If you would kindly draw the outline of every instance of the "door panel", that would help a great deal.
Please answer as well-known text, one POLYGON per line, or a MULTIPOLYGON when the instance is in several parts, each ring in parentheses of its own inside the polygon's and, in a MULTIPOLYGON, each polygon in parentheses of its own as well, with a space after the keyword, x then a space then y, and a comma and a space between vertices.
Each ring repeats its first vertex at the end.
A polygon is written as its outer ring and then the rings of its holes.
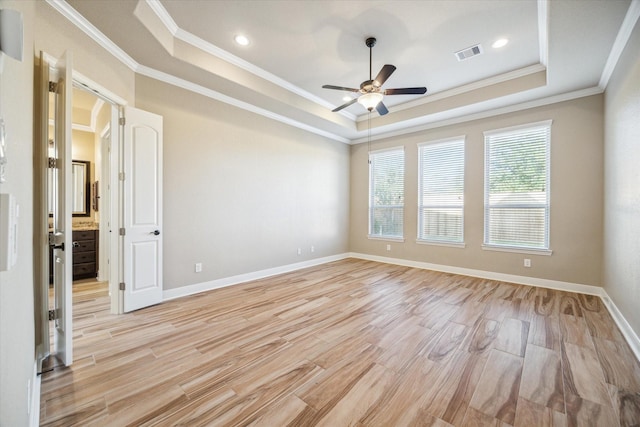
POLYGON ((124 311, 127 312, 162 302, 162 136, 162 117, 145 111, 127 107, 125 111, 124 142, 123 152, 124 156, 124 223, 125 233, 123 245, 124 259, 124 311))
POLYGON ((72 364, 72 335, 72 221, 71 190, 72 186, 71 177, 71 133, 72 67, 71 52, 66 52, 56 63, 57 79, 55 111, 55 142, 57 155, 54 184, 56 197, 56 201, 53 205, 53 214, 54 234, 56 238, 53 254, 55 320, 54 325, 54 351, 61 362, 68 366, 72 364))

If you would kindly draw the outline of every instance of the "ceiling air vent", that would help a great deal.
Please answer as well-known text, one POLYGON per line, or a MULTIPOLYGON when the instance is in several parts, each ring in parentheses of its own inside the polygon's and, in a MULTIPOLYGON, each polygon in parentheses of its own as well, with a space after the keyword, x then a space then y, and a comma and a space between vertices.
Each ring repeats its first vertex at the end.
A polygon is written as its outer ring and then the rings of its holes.
POLYGON ((462 61, 472 57, 483 53, 482 45, 478 44, 473 46, 472 46, 459 51, 455 52, 455 55, 458 60, 458 61, 462 61))

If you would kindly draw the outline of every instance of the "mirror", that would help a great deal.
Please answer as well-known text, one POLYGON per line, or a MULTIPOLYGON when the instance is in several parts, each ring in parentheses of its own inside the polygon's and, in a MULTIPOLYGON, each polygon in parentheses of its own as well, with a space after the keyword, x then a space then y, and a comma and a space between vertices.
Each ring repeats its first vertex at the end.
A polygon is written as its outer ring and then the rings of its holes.
MULTIPOLYGON (((88 161, 72 160, 72 216, 77 217, 86 217, 90 216, 90 162, 88 161)), ((49 189, 49 215, 52 216, 52 204, 55 198, 49 189)), ((49 169, 49 181, 52 182, 55 174, 52 173, 52 169, 49 169)))
POLYGON ((90 189, 89 185, 90 179, 90 161, 84 161, 72 160, 72 212, 73 216, 90 216, 90 189))

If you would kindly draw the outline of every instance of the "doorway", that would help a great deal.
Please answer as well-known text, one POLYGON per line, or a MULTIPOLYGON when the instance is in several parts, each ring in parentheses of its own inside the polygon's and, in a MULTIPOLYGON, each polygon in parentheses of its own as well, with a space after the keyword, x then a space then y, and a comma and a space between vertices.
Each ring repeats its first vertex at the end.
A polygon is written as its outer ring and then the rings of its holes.
MULTIPOLYGON (((104 99, 83 85, 74 81, 72 90, 71 109, 71 212, 65 213, 71 216, 72 247, 70 248, 72 263, 72 274, 71 297, 74 307, 71 328, 75 329, 77 319, 95 315, 95 311, 102 310, 103 301, 98 309, 94 302, 104 300, 110 293, 110 270, 109 237, 111 220, 109 207, 110 195, 110 128, 113 114, 117 112, 117 105, 104 99)), ((56 92, 49 91, 49 104, 48 133, 49 139, 48 158, 56 158, 58 147, 56 140, 56 92)), ((53 232, 53 204, 56 186, 56 172, 51 163, 48 172, 49 230, 53 232)), ((55 312, 54 267, 54 249, 49 249, 49 312, 55 312)), ((55 330, 54 319, 49 321, 50 339, 50 354, 55 354, 53 331, 55 330)), ((62 362, 50 357, 48 363, 43 369, 50 369, 62 362)), ((117 306, 110 311, 117 312, 117 306)))
MULTIPOLYGON (((126 101, 78 73, 72 71, 72 56, 67 52, 58 60, 42 53, 37 67, 36 94, 37 116, 34 177, 36 197, 34 209, 35 263, 36 351, 39 371, 42 372, 42 361, 53 353, 67 367, 73 360, 73 278, 106 281, 111 315, 131 311, 163 302, 162 257, 162 181, 163 117, 152 113, 126 106, 126 101), (89 126, 73 120, 72 87, 79 90, 77 97, 93 95, 89 126), (80 149, 72 148, 73 122, 80 131, 90 129, 93 136, 88 138, 91 154, 88 159, 72 161, 72 156, 80 157, 80 149), (49 92, 54 92, 53 141, 53 158, 49 156, 49 92), (53 309, 49 308, 49 277, 53 278, 53 309), (49 344, 50 324, 53 332, 53 345, 49 344), (53 220, 49 223, 49 206, 53 220), (53 274, 49 274, 49 265, 53 266, 53 274), (77 191, 78 201, 73 200, 77 191)), ((75 114, 82 116, 81 108, 76 108, 75 114)))

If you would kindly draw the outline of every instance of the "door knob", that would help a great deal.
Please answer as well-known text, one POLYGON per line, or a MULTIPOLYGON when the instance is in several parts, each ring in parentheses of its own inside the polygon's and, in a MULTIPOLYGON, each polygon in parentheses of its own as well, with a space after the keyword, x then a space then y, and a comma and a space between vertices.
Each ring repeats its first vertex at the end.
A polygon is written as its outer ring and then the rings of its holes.
POLYGON ((149 234, 153 234, 157 236, 158 235, 160 235, 160 231, 158 230, 155 230, 149 234))

